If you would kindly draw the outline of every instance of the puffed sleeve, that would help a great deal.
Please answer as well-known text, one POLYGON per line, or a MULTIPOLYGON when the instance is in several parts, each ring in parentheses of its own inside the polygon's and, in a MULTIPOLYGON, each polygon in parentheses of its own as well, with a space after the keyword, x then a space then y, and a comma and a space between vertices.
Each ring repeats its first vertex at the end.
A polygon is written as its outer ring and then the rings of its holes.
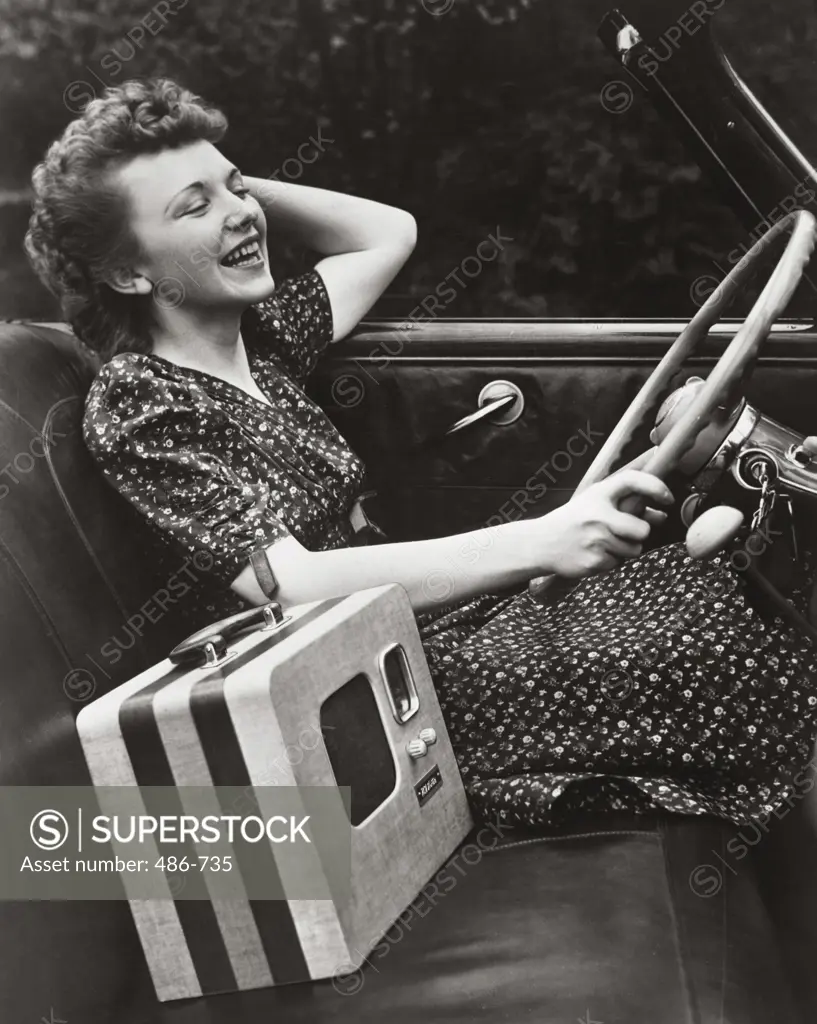
POLYGON ((242 327, 247 327, 250 339, 261 352, 267 351, 297 383, 302 384, 316 366, 319 358, 332 340, 334 327, 331 303, 322 277, 315 268, 303 274, 287 279, 280 284, 270 298, 254 305, 244 315, 242 327))
POLYGON ((176 380, 170 380, 136 368, 128 356, 119 356, 105 367, 95 379, 87 399, 83 426, 85 443, 109 483, 156 526, 188 553, 208 552, 212 557, 211 577, 227 587, 246 566, 250 552, 260 544, 267 546, 290 535, 286 524, 276 513, 282 502, 268 481, 254 479, 248 467, 230 465, 224 453, 230 450, 225 433, 235 429, 201 388, 176 380))

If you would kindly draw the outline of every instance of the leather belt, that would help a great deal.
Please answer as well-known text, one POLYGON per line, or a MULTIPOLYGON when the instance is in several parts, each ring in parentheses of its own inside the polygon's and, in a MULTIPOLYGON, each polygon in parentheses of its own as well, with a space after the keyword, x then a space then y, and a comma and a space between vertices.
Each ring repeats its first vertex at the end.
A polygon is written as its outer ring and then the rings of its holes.
MULTIPOLYGON (((260 588, 267 598, 272 599, 277 591, 279 586, 277 579, 272 569, 265 546, 260 546, 250 553, 250 561, 260 588)), ((263 545, 263 534, 259 529, 256 539, 259 545, 263 545)))

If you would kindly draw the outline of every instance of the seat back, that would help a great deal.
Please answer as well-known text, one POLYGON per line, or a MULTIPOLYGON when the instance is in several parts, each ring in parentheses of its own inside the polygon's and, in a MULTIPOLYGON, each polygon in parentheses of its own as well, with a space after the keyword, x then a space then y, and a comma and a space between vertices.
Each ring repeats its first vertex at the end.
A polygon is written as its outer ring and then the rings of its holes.
MULTIPOLYGON (((16 323, 0 324, 0 610, 0 785, 90 785, 90 780, 73 721, 84 704, 166 657, 171 646, 213 617, 205 602, 202 574, 158 540, 144 519, 105 481, 82 442, 83 403, 97 366, 66 330, 16 323)), ((113 1008, 138 980, 149 982, 127 902, 0 902, 0 1002, 5 1020, 48 1019, 51 1005, 57 1018, 93 1020, 113 1019, 113 1008)))
POLYGON ((56 784, 87 781, 73 723, 77 712, 86 703, 165 657, 170 647, 181 639, 188 622, 204 624, 208 612, 194 606, 204 575, 188 560, 174 555, 136 511, 107 484, 82 441, 83 403, 97 366, 69 333, 51 327, 0 323, 0 606, 3 610, 0 644, 3 677, 0 686, 0 784, 56 784))

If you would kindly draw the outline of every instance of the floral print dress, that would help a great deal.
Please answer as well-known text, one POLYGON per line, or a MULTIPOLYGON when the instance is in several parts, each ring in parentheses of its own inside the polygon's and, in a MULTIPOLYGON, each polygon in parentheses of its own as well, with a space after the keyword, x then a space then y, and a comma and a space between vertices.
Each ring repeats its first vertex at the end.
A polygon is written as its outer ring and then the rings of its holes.
MULTIPOLYGON (((612 571, 582 579, 569 592, 540 607, 522 587, 418 614, 417 624, 474 813, 513 824, 552 824, 577 811, 600 807, 716 815, 739 822, 763 819, 795 794, 813 787, 811 758, 817 727, 817 652, 800 633, 755 609, 725 555, 697 562, 678 543, 645 553, 612 571)), ((213 574, 226 594, 254 547, 293 535, 311 551, 348 546, 356 541, 348 513, 365 484, 365 468, 319 407, 301 389, 332 336, 332 310, 321 276, 314 270, 283 282, 270 299, 247 310, 241 325, 251 370, 269 405, 217 377, 150 355, 121 353, 100 369, 87 398, 83 436, 106 478, 177 548, 186 553, 209 552, 213 574)))

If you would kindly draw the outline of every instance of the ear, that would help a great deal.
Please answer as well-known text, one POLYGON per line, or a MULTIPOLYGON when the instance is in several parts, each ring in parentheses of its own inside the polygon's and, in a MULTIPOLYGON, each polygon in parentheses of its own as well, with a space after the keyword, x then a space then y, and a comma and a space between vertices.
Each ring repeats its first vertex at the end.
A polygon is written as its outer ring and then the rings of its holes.
POLYGON ((112 289, 123 294, 137 294, 146 295, 152 293, 153 285, 151 281, 143 275, 129 268, 116 268, 106 276, 105 281, 112 289))

